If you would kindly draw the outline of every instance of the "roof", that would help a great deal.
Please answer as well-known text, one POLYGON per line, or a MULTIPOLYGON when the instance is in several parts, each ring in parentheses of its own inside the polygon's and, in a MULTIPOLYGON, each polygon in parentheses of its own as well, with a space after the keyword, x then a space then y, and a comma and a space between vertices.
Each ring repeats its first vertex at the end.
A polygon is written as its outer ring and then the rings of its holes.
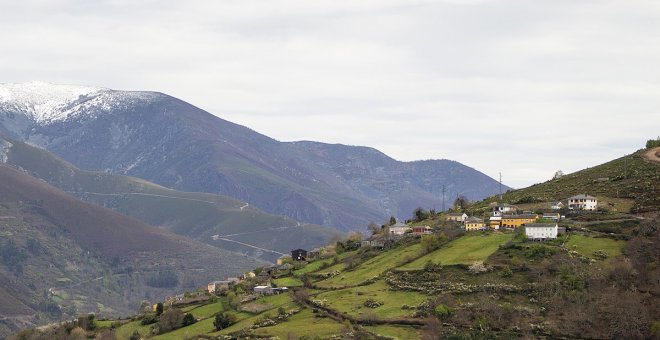
POLYGON ((570 197, 569 199, 591 199, 595 200, 596 198, 597 197, 590 196, 586 194, 581 194, 570 197))
POLYGON ((262 285, 258 286, 255 286, 254 289, 262 289, 271 288, 270 286, 262 285))
POLYGON ((475 216, 467 218, 466 222, 483 222, 483 219, 478 217, 473 217, 475 216))
POLYGON ((526 225, 525 224, 525 228, 541 228, 555 227, 559 226, 555 223, 531 223, 526 225))
POLYGON ((537 218, 537 215, 533 214, 521 214, 519 215, 504 215, 503 218, 514 219, 522 219, 533 218, 537 218))
POLYGON ((462 216, 466 213, 449 213, 446 215, 451 216, 462 216))
POLYGON ((401 222, 398 222, 398 221, 393 225, 390 227, 407 227, 407 225, 401 222))
POLYGON ((305 252, 306 254, 307 250, 301 249, 293 249, 295 250, 291 250, 291 252, 305 252))

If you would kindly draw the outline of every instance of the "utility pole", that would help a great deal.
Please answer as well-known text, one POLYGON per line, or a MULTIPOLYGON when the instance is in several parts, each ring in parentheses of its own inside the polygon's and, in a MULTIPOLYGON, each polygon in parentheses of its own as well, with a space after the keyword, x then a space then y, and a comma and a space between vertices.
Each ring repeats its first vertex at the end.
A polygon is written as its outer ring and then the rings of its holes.
POLYGON ((442 210, 444 213, 445 209, 445 186, 443 183, 442 188, 442 210))

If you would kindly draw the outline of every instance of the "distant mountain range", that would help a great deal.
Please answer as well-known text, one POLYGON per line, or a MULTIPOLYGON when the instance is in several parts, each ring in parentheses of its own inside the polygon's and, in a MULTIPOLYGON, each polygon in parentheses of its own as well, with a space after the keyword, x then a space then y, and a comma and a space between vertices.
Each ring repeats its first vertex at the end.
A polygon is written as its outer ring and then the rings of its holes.
POLYGON ((105 208, 84 202, 38 179, 5 164, 0 165, 0 339, 20 328, 74 317, 81 313, 95 312, 100 315, 127 315, 135 312, 141 300, 161 300, 179 291, 201 287, 211 280, 237 274, 264 263, 251 257, 220 249, 155 227, 105 208))
POLYGON ((447 160, 433 160, 414 162, 399 162, 372 148, 305 142, 286 143, 277 141, 239 125, 224 120, 171 96, 153 92, 131 92, 87 87, 29 83, 0 85, 0 130, 12 138, 45 148, 82 169, 139 177, 176 190, 213 193, 230 196, 270 213, 287 216, 297 221, 337 227, 341 230, 363 230, 369 221, 382 222, 391 215, 406 219, 416 207, 441 209, 443 186, 447 207, 459 193, 474 201, 497 193, 500 187, 496 181, 480 172, 456 162, 447 160))
POLYGON ((332 238, 341 234, 334 229, 323 226, 304 224, 283 216, 268 214, 245 203, 229 197, 206 193, 184 192, 168 189, 145 180, 127 176, 91 171, 80 170, 73 165, 45 150, 22 142, 3 137, 0 133, 0 156, 6 164, 11 165, 47 182, 85 201, 106 207, 156 226, 164 228, 178 234, 196 239, 224 249, 241 252, 273 263, 281 254, 300 247, 307 249, 326 244, 332 238))

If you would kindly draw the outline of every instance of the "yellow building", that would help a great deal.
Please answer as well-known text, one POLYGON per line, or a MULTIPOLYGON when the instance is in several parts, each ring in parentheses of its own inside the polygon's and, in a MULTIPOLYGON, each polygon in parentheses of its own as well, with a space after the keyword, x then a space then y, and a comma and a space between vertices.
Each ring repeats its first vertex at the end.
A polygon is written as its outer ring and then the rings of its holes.
POLYGON ((474 217, 470 217, 465 220, 465 230, 468 231, 483 230, 481 229, 485 228, 485 224, 482 218, 474 217))
POLYGON ((539 215, 533 214, 523 214, 519 215, 506 215, 502 216, 500 227, 505 228, 518 228, 525 225, 529 223, 534 223, 537 219, 539 215))

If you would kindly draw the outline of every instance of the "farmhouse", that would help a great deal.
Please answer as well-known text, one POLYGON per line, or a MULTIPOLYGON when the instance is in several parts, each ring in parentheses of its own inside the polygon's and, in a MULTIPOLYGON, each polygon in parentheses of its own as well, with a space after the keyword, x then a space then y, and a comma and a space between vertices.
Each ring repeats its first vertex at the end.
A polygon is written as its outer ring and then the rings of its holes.
POLYGON ((545 213, 542 215, 542 219, 547 219, 557 221, 560 219, 560 214, 558 213, 545 213))
POLYGON ((502 216, 503 214, 512 212, 516 211, 516 207, 512 205, 505 203, 501 203, 503 204, 497 204, 497 205, 493 207, 493 216, 502 216))
POLYGON ((465 230, 468 231, 481 230, 485 228, 485 224, 483 219, 478 217, 470 217, 465 220, 465 230))
POLYGON ((528 239, 537 240, 552 239, 556 239, 558 234, 558 225, 555 223, 530 223, 525 226, 525 233, 528 239))
POLYGON ((585 194, 581 194, 568 198, 568 208, 572 210, 592 210, 590 211, 596 210, 597 206, 597 201, 596 197, 590 196, 585 194))
POLYGON ((489 218, 489 224, 490 228, 497 230, 499 229, 501 225, 502 217, 500 216, 493 216, 489 218))
POLYGON ((556 201, 558 202, 553 202, 551 206, 551 209, 555 210, 559 210, 563 208, 564 206, 564 204, 560 201, 556 201))
POLYGON ((446 220, 451 221, 464 222, 468 217, 468 215, 464 213, 451 213, 447 214, 446 220))
POLYGON ((266 295, 271 295, 274 293, 272 287, 267 285, 261 285, 253 287, 253 291, 256 293, 266 295))
POLYGON ((365 240, 361 241, 361 247, 365 247, 367 246, 375 248, 384 248, 385 244, 386 243, 382 240, 378 239, 374 239, 370 240, 365 240))
POLYGON ((241 281, 237 278, 230 278, 227 280, 216 281, 210 282, 207 286, 207 291, 212 294, 216 292, 217 291, 227 290, 228 289, 233 285, 241 281))
POLYGON ((291 251, 291 256, 293 260, 298 261, 305 261, 307 257, 307 251, 303 249, 296 249, 291 251))
POLYGON ((429 226, 415 226, 417 227, 413 227, 413 234, 416 235, 423 235, 432 234, 433 232, 431 227, 429 226))
POLYGON ((410 227, 406 225, 401 223, 397 223, 396 225, 390 226, 388 230, 390 235, 399 236, 403 235, 411 230, 411 228, 410 227))
POLYGON ((539 215, 533 214, 521 214, 519 215, 506 215, 502 216, 501 227, 508 228, 517 228, 526 225, 526 224, 535 222, 539 215))

